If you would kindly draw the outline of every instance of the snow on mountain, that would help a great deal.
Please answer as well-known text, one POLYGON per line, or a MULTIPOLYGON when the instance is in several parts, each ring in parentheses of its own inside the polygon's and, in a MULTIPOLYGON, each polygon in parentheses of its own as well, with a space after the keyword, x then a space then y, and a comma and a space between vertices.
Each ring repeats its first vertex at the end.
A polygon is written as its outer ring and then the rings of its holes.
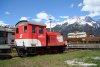
POLYGON ((6 24, 2 21, 0 21, 0 26, 5 26, 9 24, 6 24))
POLYGON ((16 28, 14 26, 7 24, 2 21, 0 21, 0 27, 3 28, 1 27, 8 28, 16 28))
MULTIPOLYGON (((93 26, 93 23, 96 23, 91 17, 87 16, 75 16, 71 18, 69 18, 67 19, 62 22, 61 21, 61 25, 62 23, 65 24, 63 23, 68 23, 68 25, 72 24, 77 23, 80 25, 89 24, 87 25, 93 26)), ((59 23, 59 24, 60 24, 60 23, 59 23)))
MULTIPOLYGON (((75 24, 76 23, 80 25, 86 25, 87 24, 91 26, 95 26, 93 25, 96 24, 96 20, 95 22, 91 17, 87 16, 73 16, 75 17, 70 17, 60 22, 51 23, 51 26, 52 28, 56 26, 57 25, 62 25, 66 23, 67 23, 67 25, 75 24)), ((45 23, 47 26, 47 28, 50 28, 50 23, 45 23)))
MULTIPOLYGON (((46 22, 48 23, 44 23, 46 24, 46 28, 50 28, 50 23, 46 22)), ((51 23, 51 28, 55 27, 57 24, 55 23, 51 23)))
POLYGON ((57 25, 54 27, 53 28, 54 31, 60 32, 64 34, 66 36, 68 32, 73 32, 78 31, 82 32, 82 31, 92 34, 96 35, 100 35, 100 20, 96 20, 98 21, 92 19, 91 17, 87 16, 73 16, 75 17, 71 17, 67 19, 65 19, 65 20, 61 22, 57 22, 57 25))

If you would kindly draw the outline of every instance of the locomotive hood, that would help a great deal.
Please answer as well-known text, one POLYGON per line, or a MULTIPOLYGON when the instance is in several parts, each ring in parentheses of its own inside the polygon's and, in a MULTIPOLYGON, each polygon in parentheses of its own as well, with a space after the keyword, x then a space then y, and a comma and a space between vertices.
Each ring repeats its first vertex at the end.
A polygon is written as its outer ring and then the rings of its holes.
POLYGON ((15 26, 18 26, 28 24, 32 24, 42 26, 46 26, 46 24, 35 22, 30 22, 26 20, 22 20, 18 22, 18 24, 17 22, 15 26))

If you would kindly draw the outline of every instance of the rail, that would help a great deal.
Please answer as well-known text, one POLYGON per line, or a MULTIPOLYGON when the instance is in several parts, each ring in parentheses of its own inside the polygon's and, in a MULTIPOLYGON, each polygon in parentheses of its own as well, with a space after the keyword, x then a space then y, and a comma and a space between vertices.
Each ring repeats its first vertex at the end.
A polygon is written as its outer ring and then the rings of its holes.
POLYGON ((0 49, 10 49, 11 48, 9 44, 2 44, 1 46, 0 44, 0 49))
POLYGON ((85 49, 89 49, 87 48, 94 49, 100 49, 100 44, 69 44, 68 43, 67 48, 72 49, 83 49, 81 48, 85 49))

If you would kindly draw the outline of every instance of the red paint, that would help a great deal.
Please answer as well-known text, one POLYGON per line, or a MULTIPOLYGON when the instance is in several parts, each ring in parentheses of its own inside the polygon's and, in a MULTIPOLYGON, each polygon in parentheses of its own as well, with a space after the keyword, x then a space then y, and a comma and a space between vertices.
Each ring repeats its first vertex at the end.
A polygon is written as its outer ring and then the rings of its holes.
POLYGON ((22 22, 20 22, 16 24, 16 28, 20 29, 19 30, 19 33, 16 33, 15 36, 16 39, 37 39, 41 42, 42 46, 61 46, 65 44, 64 40, 63 42, 59 42, 57 39, 57 36, 61 36, 62 35, 58 32, 47 32, 46 27, 45 25, 37 24, 26 22, 28 23, 22 24, 22 22), (32 26, 33 26, 37 27, 35 29, 35 33, 32 33, 32 26), (43 28, 43 34, 40 34, 39 32, 40 28, 43 28), (27 30, 25 33, 24 29, 24 26, 27 26, 27 30))
POLYGON ((48 42, 48 44, 47 42, 48 46, 60 46, 65 44, 63 40, 63 42, 58 42, 57 37, 57 36, 61 36, 62 35, 58 32, 47 32, 47 34, 48 40, 47 38, 48 42))

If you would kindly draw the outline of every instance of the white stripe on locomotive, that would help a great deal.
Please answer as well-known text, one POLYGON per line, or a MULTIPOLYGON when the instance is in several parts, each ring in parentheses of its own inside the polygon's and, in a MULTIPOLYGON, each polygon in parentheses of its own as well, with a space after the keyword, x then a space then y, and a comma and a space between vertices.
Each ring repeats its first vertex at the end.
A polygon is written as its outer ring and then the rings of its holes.
POLYGON ((57 37, 58 42, 63 42, 63 36, 59 35, 57 37))
POLYGON ((32 47, 32 45, 35 45, 33 47, 38 46, 42 46, 40 41, 37 39, 16 39, 15 41, 17 46, 23 46, 28 47, 32 47))

